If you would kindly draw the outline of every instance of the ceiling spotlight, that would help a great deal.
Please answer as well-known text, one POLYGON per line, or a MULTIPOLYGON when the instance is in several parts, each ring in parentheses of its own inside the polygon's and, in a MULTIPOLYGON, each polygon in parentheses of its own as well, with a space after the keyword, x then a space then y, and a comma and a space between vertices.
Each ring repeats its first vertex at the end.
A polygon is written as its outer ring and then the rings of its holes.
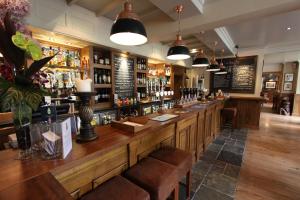
POLYGON ((132 10, 132 5, 130 2, 126 1, 124 5, 124 10, 118 14, 116 21, 113 24, 111 29, 110 38, 111 41, 117 44, 130 46, 139 45, 146 43, 148 41, 146 31, 144 26, 139 19, 137 15, 132 10))
POLYGON ((287 31, 289 31, 293 29, 291 27, 287 27, 287 31))

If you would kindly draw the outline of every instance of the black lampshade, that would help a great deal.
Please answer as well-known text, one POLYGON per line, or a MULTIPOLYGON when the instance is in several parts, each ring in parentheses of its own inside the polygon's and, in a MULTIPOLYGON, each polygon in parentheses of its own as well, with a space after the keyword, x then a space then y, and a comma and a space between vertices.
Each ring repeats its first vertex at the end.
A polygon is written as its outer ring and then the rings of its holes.
POLYGON ((115 43, 122 45, 129 45, 127 46, 139 45, 143 44, 147 42, 147 36, 146 31, 144 26, 139 20, 138 16, 133 12, 132 8, 132 4, 129 2, 125 2, 124 5, 124 9, 123 11, 119 13, 116 20, 112 26, 110 36, 110 40, 115 43))
POLYGON ((122 18, 117 20, 116 20, 111 29, 110 38, 110 40, 118 44, 125 45, 139 45, 143 44, 147 42, 147 36, 145 28, 141 22, 137 20, 129 18, 122 18))
POLYGON ((225 68, 221 68, 219 71, 215 72, 215 74, 219 74, 219 75, 223 74, 227 74, 228 73, 225 68))
POLYGON ((207 71, 213 72, 218 71, 220 71, 219 65, 215 64, 212 64, 208 66, 206 70, 207 71))
POLYGON ((168 59, 173 60, 181 60, 190 58, 189 51, 190 50, 186 47, 182 45, 177 45, 172 47, 168 50, 167 57, 168 59))
POLYGON ((207 58, 203 57, 195 57, 197 58, 193 60, 192 66, 195 67, 205 67, 209 66, 209 60, 207 58))
POLYGON ((228 73, 225 66, 224 65, 222 61, 221 60, 220 67, 219 65, 220 70, 216 72, 215 73, 215 74, 219 74, 219 75, 223 74, 227 74, 228 73))

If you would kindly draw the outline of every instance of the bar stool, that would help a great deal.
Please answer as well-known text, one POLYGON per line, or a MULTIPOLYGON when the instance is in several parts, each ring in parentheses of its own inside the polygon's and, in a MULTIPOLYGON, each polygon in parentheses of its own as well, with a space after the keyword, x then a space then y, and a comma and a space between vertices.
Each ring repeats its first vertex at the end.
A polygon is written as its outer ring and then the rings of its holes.
POLYGON ((141 200, 150 200, 150 197, 148 193, 144 190, 121 176, 116 176, 99 186, 94 190, 88 193, 81 198, 81 200, 121 200, 119 199, 126 200, 138 199, 141 200))
POLYGON ((179 191, 179 187, 177 175, 177 171, 175 167, 169 164, 153 158, 148 157, 144 159, 140 162, 125 172, 124 176, 134 183, 146 190, 150 195, 151 200, 166 200, 172 193, 174 200, 178 200, 179 191))
POLYGON ((188 152, 176 148, 170 147, 164 147, 150 154, 150 157, 157 159, 170 164, 176 167, 177 168, 178 176, 178 183, 182 178, 182 177, 186 176, 186 199, 190 199, 191 183, 191 178, 192 158, 192 154, 188 152))
POLYGON ((229 107, 227 108, 223 108, 222 111, 222 125, 223 127, 225 123, 229 121, 231 121, 232 125, 231 129, 234 130, 232 129, 236 128, 237 118, 237 108, 233 107, 229 107))

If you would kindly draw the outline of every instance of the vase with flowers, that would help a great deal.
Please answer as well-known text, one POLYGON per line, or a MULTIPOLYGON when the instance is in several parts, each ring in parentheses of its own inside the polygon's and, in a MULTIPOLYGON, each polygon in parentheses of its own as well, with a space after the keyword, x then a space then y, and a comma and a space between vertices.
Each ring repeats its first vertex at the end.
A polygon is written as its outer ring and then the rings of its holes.
POLYGON ((0 66, 0 103, 2 112, 13 111, 13 121, 17 138, 18 146, 20 150, 19 159, 28 159, 31 155, 31 146, 30 125, 32 117, 32 111, 37 110, 42 100, 43 96, 47 94, 47 91, 43 89, 43 85, 46 81, 46 75, 39 70, 55 56, 42 58, 42 51, 38 42, 34 40, 24 24, 24 17, 28 14, 30 6, 29 2, 26 0, 3 0, 0 4, 0 52, 4 58, 4 64, 0 66))

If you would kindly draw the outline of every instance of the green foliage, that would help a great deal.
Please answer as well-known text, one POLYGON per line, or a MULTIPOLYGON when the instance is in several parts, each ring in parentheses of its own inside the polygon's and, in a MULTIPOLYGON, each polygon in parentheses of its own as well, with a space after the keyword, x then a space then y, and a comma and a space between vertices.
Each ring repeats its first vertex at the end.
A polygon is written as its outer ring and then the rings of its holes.
POLYGON ((0 87, 3 91, 1 96, 0 94, 1 110, 4 111, 8 111, 14 106, 18 105, 22 101, 26 103, 31 109, 35 111, 37 110, 39 105, 42 100, 43 96, 48 95, 47 91, 40 88, 36 88, 32 85, 26 86, 21 86, 11 83, 0 77, 0 87))
POLYGON ((16 46, 25 51, 27 55, 29 55, 32 59, 36 61, 41 59, 42 57, 42 51, 40 47, 32 38, 28 37, 27 37, 23 34, 22 33, 17 31, 15 35, 12 36, 12 41, 14 44, 16 46))

